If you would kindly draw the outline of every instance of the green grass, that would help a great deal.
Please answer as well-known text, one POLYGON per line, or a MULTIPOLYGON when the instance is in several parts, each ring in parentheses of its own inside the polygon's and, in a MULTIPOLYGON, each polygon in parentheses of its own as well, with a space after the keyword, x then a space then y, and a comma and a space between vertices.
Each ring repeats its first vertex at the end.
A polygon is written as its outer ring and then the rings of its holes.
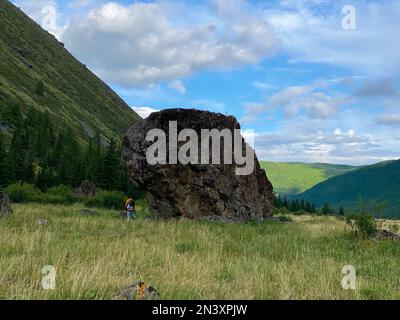
POLYGON ((139 206, 139 220, 130 223, 117 217, 118 213, 101 209, 101 217, 84 217, 79 214, 81 206, 26 205, 14 205, 15 215, 0 222, 0 299, 112 299, 118 290, 131 284, 139 278, 157 288, 163 299, 400 299, 400 267, 398 261, 400 253, 400 243, 388 241, 376 242, 354 238, 345 222, 327 217, 293 217, 296 223, 284 224, 274 222, 225 225, 187 220, 159 221, 146 219, 145 207, 139 206), (351 264, 357 269, 357 291, 347 291, 341 288, 342 267, 351 264), (53 265, 57 271, 57 289, 48 291, 41 289, 41 270, 44 265, 53 265), (44 226, 36 223, 40 218, 49 220, 49 224, 44 226))
POLYGON ((320 164, 294 163, 284 163, 278 162, 260 161, 261 167, 266 170, 267 175, 274 187, 275 192, 285 195, 294 195, 302 192, 331 177, 345 173, 355 169, 357 167, 342 165, 320 164))
POLYGON ((88 135, 93 135, 98 129, 105 137, 119 141, 124 131, 140 117, 115 93, 103 82, 70 54, 58 41, 7 0, 0 0, 0 28, 1 32, 0 43, 0 110, 12 107, 17 103, 25 113, 31 106, 40 111, 47 111, 58 130, 66 124, 72 127, 82 141, 86 141, 88 135), (41 80, 44 86, 43 94, 39 94, 37 89, 41 80))

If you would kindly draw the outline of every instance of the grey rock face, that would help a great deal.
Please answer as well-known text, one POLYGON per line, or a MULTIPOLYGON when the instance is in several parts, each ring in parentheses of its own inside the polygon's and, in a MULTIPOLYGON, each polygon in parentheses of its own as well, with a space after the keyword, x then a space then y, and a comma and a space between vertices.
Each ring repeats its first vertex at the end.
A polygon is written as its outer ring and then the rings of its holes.
MULTIPOLYGON (((255 166, 253 172, 249 175, 238 176, 235 171, 238 166, 235 162, 235 156, 232 164, 207 164, 163 164, 149 165, 146 156, 147 149, 155 142, 146 140, 147 133, 153 129, 160 129, 165 132, 167 143, 169 139, 169 121, 177 121, 178 134, 183 129, 193 129, 201 138, 201 129, 229 130, 240 129, 240 125, 234 117, 205 111, 180 109, 172 109, 154 113, 147 119, 137 122, 127 131, 123 141, 122 159, 130 178, 134 184, 144 190, 151 209, 156 216, 169 218, 181 216, 195 218, 210 216, 216 216, 233 217, 241 219, 263 219, 272 216, 273 188, 266 175, 265 171, 260 168, 256 155, 254 162, 255 166)), ((221 160, 224 159, 224 142, 221 142, 220 149, 221 160)), ((178 142, 178 149, 187 142, 178 142)))
POLYGON ((159 298, 159 294, 155 288, 146 284, 142 281, 137 281, 132 285, 119 291, 115 297, 114 300, 158 300, 159 298))
POLYGON ((13 211, 11 207, 11 202, 8 196, 4 192, 0 192, 0 217, 4 217, 9 216, 13 213, 13 211))
POLYGON ((378 241, 381 240, 389 240, 387 239, 394 240, 400 240, 400 235, 394 232, 386 230, 376 230, 374 234, 369 237, 372 240, 378 241))
POLYGON ((94 183, 90 181, 86 180, 81 183, 80 187, 75 190, 75 193, 77 197, 91 197, 96 195, 96 187, 94 183))

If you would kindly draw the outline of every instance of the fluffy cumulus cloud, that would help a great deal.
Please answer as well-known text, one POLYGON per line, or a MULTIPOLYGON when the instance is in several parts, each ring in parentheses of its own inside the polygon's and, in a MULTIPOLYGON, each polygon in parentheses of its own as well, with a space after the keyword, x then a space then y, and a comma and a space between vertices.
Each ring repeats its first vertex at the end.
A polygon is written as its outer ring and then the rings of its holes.
POLYGON ((260 119, 260 114, 267 112, 272 112, 278 109, 283 110, 286 117, 294 117, 301 113, 305 114, 310 118, 321 119, 325 119, 329 117, 333 114, 338 111, 339 107, 345 104, 350 98, 338 93, 331 91, 327 93, 321 90, 327 89, 334 82, 323 80, 318 80, 311 84, 300 86, 290 86, 267 97, 266 101, 262 102, 252 102, 244 104, 245 114, 241 120, 247 124, 260 119))
POLYGON ((352 129, 344 129, 338 128, 331 130, 319 121, 315 120, 308 121, 304 119, 301 123, 290 122, 290 128, 286 122, 279 131, 258 133, 255 137, 255 147, 260 158, 278 161, 287 161, 291 162, 296 161, 353 164, 357 165, 362 164, 369 164, 395 158, 399 156, 398 152, 400 145, 400 141, 394 137, 390 139, 379 133, 372 135, 358 132, 352 129))
POLYGON ((104 79, 122 86, 145 86, 167 81, 173 81, 207 69, 223 69, 258 63, 273 52, 276 42, 267 22, 247 2, 240 0, 216 1, 207 10, 203 8, 199 14, 193 14, 193 8, 182 4, 161 2, 153 3, 136 3, 127 5, 111 2, 91 11, 87 16, 73 20, 63 34, 63 40, 71 51, 104 79), (194 18, 182 20, 182 16, 194 18))
POLYGON ((176 80, 178 81, 173 81, 173 82, 169 84, 169 87, 174 90, 178 92, 179 94, 184 95, 186 94, 186 89, 182 81, 176 80))
POLYGON ((146 107, 132 107, 135 112, 141 117, 144 119, 148 117, 151 113, 160 111, 152 108, 146 107))

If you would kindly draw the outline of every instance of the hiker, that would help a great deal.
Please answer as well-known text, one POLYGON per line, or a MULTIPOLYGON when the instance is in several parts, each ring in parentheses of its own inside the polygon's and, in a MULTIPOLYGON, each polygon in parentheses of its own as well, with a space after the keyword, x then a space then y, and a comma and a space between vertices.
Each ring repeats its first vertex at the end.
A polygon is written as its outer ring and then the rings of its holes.
POLYGON ((125 206, 127 214, 127 219, 128 221, 132 219, 132 220, 136 219, 135 204, 134 200, 131 198, 127 200, 125 206))

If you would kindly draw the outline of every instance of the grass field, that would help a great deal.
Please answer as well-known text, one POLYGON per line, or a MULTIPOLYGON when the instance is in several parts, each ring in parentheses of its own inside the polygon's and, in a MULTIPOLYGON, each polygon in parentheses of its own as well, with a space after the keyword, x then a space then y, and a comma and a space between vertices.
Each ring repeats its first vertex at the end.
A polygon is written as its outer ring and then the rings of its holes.
POLYGON ((274 221, 259 224, 253 223, 229 225, 184 220, 176 221, 154 221, 141 217, 131 224, 119 218, 117 213, 100 210, 102 217, 85 217, 80 214, 81 205, 67 206, 30 205, 14 205, 14 216, 0 220, 0 299, 112 299, 117 291, 140 279, 155 286, 163 299, 400 299, 400 267, 398 260, 400 253, 400 243, 388 241, 376 242, 368 240, 355 239, 344 222, 328 217, 294 217, 295 223, 284 224, 274 221), (351 264, 357 269, 357 291, 347 291, 341 288, 341 267, 351 264), (56 290, 41 289, 41 270, 44 265, 52 265, 57 269, 56 290), (38 225, 37 219, 48 219, 48 225, 38 225))
POLYGON ((343 174, 358 168, 351 166, 343 165, 321 164, 317 163, 313 164, 303 163, 286 163, 280 162, 260 161, 261 167, 266 170, 268 176, 274 187, 274 191, 280 194, 287 195, 295 195, 305 191, 331 177, 343 174))

